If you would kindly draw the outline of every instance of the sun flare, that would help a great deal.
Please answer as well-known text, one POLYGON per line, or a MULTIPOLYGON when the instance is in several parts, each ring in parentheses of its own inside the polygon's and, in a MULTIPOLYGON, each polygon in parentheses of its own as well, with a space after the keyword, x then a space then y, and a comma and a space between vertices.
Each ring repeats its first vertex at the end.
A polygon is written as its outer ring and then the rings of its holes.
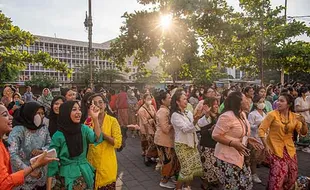
POLYGON ((163 29, 167 29, 171 26, 172 20, 172 15, 168 14, 169 15, 162 15, 160 18, 160 24, 163 29))

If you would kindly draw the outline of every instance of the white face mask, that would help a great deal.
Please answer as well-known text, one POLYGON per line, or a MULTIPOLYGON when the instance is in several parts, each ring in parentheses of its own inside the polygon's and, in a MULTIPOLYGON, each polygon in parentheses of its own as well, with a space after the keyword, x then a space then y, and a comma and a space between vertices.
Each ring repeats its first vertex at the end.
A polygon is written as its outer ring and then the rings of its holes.
POLYGON ((36 127, 40 127, 40 126, 42 123, 42 119, 40 115, 38 114, 37 113, 34 117, 34 121, 33 121, 36 127))
POLYGON ((147 106, 148 105, 151 105, 152 103, 151 99, 150 101, 146 101, 147 106))
POLYGON ((265 107, 265 103, 258 103, 257 106, 258 109, 263 110, 265 107))
POLYGON ((132 93, 131 96, 135 96, 135 93, 132 93))
POLYGON ((196 93, 196 96, 199 97, 199 93, 196 93))

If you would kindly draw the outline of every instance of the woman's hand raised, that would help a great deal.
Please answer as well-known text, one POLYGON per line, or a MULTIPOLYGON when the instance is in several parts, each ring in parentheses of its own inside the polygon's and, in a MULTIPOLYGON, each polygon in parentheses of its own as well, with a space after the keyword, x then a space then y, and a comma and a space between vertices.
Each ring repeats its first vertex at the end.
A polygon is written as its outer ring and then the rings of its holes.
POLYGON ((92 119, 98 119, 99 113, 100 113, 100 109, 95 105, 91 105, 89 111, 89 115, 90 115, 92 119))

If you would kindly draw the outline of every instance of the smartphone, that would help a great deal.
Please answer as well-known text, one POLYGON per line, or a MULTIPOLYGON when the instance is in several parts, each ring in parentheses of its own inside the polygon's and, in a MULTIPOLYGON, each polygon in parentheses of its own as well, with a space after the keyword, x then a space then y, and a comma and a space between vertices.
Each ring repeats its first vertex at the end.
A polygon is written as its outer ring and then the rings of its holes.
POLYGON ((19 101, 15 101, 15 105, 17 106, 21 106, 20 105, 19 101))
MULTIPOLYGON (((57 153, 55 149, 51 149, 47 151, 47 157, 50 158, 56 158, 57 157, 57 153)), ((34 157, 30 159, 30 163, 32 164, 35 163, 35 162, 42 154, 39 155, 34 157)))

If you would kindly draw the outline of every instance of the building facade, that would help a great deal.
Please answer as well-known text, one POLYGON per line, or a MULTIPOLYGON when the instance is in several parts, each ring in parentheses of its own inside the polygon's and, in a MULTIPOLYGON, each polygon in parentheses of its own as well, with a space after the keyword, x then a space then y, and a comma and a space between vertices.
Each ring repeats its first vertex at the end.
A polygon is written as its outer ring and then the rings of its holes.
MULTIPOLYGON (((23 51, 27 51, 30 53, 35 53, 39 51, 47 52, 54 58, 59 60, 59 61, 67 63, 68 67, 74 71, 71 77, 69 77, 64 73, 56 71, 53 69, 47 69, 43 67, 41 63, 28 64, 26 69, 20 73, 18 82, 22 83, 28 80, 31 80, 32 76, 39 74, 44 74, 48 76, 52 77, 57 81, 62 84, 68 84, 78 80, 80 76, 79 71, 85 66, 89 64, 88 59, 88 42, 56 38, 51 37, 39 36, 36 35, 37 38, 36 43, 28 47, 21 47, 23 51)), ((117 69, 116 65, 107 61, 108 60, 103 59, 98 56, 93 57, 93 62, 94 68, 98 70, 117 69)), ((132 60, 128 60, 127 65, 130 70, 130 73, 123 72, 124 77, 128 80, 125 82, 132 82, 136 79, 134 74, 137 72, 137 67, 133 66, 132 60)), ((110 45, 110 41, 103 43, 93 43, 93 52, 109 49, 110 45)), ((96 72, 96 70, 93 71, 96 72)))
POLYGON ((226 68, 226 71, 228 75, 230 75, 235 79, 243 79, 241 78, 245 76, 243 76, 244 74, 244 73, 235 67, 231 68, 226 68))
MULTIPOLYGON (((67 63, 68 67, 74 71, 71 77, 68 77, 66 73, 59 72, 52 69, 45 69, 41 63, 28 64, 26 69, 20 73, 18 83, 22 84, 26 81, 30 80, 35 75, 44 74, 53 78, 59 83, 64 85, 73 83, 79 80, 81 76, 79 74, 82 68, 89 64, 88 59, 88 42, 64 39, 51 37, 41 36, 36 35, 37 38, 36 43, 28 47, 21 47, 21 49, 30 53, 35 53, 39 51, 47 52, 54 58, 59 60, 59 61, 67 63)), ((126 65, 128 69, 129 67, 129 72, 122 72, 126 80, 123 82, 130 83, 134 83, 137 78, 138 68, 133 64, 134 60, 134 57, 129 57, 131 58, 126 59, 126 65)), ((100 70, 117 69, 116 65, 96 55, 93 59, 94 72, 98 72, 100 70)), ((145 64, 147 69, 151 70, 153 72, 162 73, 163 71, 159 64, 160 60, 156 57, 152 57, 150 61, 145 64)), ((235 68, 226 68, 226 73, 236 79, 241 79, 243 76, 243 72, 235 68)), ((102 43, 93 43, 93 52, 110 49, 110 41, 102 43)))

